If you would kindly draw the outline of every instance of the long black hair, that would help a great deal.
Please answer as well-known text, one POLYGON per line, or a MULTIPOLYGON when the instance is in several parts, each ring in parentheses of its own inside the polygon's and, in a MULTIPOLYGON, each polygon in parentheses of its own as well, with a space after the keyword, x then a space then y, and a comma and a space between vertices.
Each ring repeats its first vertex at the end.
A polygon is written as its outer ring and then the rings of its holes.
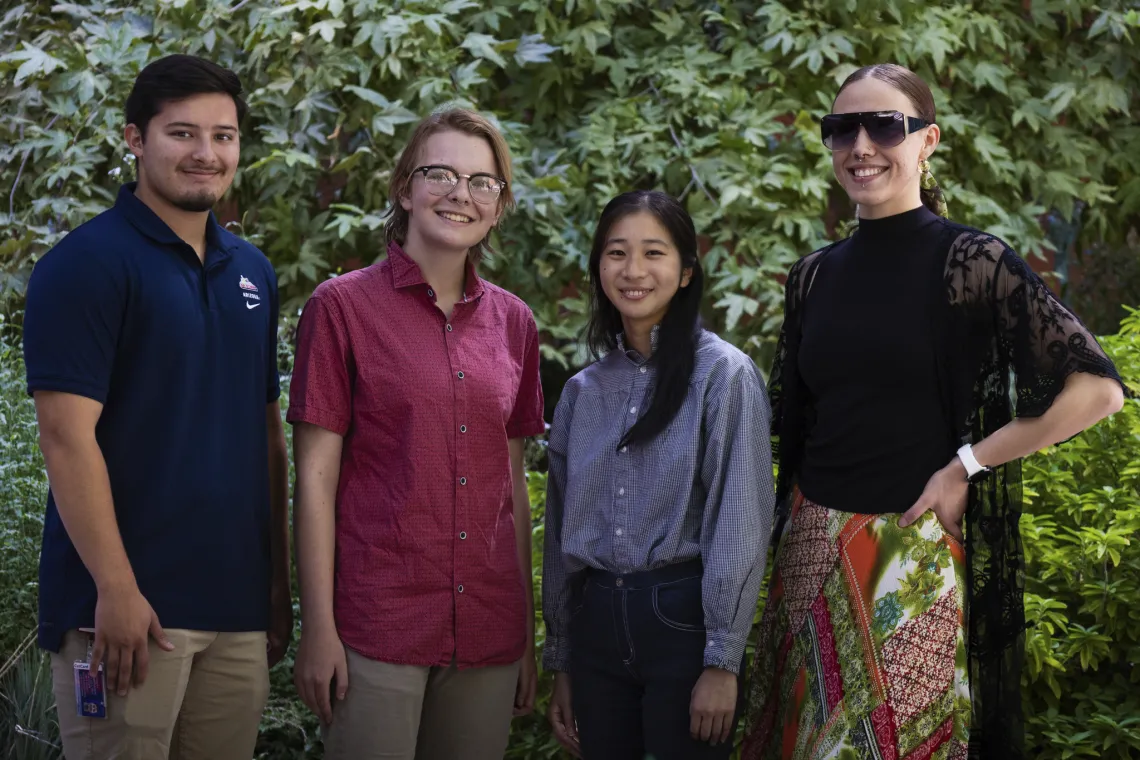
POLYGON ((650 441, 670 424, 683 404, 694 368, 697 339, 700 326, 700 306, 703 293, 703 274, 698 254, 696 232, 692 219, 680 202, 663 192, 639 190, 621 194, 610 201, 603 210, 595 232, 589 263, 591 294, 587 341, 595 360, 617 347, 617 336, 624 330, 621 314, 603 291, 600 275, 600 263, 611 228, 620 219, 637 212, 649 212, 665 227, 681 257, 681 270, 692 269, 689 285, 680 288, 671 300, 667 311, 658 328, 656 349, 650 359, 656 367, 656 378, 648 408, 619 443, 618 447, 650 441))

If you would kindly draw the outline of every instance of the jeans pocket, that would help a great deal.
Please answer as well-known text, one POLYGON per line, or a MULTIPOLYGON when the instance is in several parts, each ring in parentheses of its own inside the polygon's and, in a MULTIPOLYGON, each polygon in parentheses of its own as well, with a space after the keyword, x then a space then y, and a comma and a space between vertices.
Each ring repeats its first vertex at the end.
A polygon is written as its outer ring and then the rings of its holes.
POLYGON ((660 622, 670 628, 681 631, 694 632, 703 632, 705 628, 701 592, 701 576, 697 576, 659 585, 652 588, 652 604, 655 615, 660 622))

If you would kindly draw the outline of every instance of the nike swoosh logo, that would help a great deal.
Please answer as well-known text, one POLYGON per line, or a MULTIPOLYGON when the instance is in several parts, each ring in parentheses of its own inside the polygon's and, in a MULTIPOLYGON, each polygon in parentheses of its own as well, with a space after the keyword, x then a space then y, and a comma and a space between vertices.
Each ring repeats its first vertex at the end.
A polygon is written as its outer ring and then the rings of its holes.
POLYGON ((245 305, 247 309, 252 309, 256 308, 261 305, 260 303, 256 303, 246 302, 245 305))

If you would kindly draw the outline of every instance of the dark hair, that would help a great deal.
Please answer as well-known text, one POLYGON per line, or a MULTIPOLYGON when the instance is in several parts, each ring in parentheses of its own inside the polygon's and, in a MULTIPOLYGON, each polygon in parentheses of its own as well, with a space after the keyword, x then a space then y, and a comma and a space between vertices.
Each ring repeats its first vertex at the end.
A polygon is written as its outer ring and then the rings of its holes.
MULTIPOLYGON (((858 69, 846 78, 836 95, 836 99, 851 84, 869 78, 884 82, 905 95, 911 102, 920 118, 930 124, 936 122, 936 108, 932 91, 925 81, 912 71, 900 65, 887 63, 871 65, 858 69)), ((936 182, 929 187, 921 187, 920 192, 923 204, 932 212, 940 214, 945 207, 943 192, 936 182)))
POLYGON ((239 124, 243 121, 247 112, 247 105, 241 96, 242 86, 239 78, 235 73, 208 60, 195 56, 176 54, 158 59, 144 67, 137 77, 126 102, 125 111, 126 124, 135 124, 145 141, 148 124, 167 103, 184 99, 199 94, 219 93, 229 95, 235 102, 239 124))
POLYGON ((666 228, 681 257, 682 270, 691 267, 692 273, 689 284, 674 295, 658 328, 657 347, 650 359, 656 366, 656 378, 648 408, 619 443, 619 447, 652 440, 670 424, 684 402, 694 367, 698 330, 700 326, 700 305, 703 294, 703 273, 698 255, 696 231, 692 219, 679 201, 662 192, 641 190, 621 194, 610 201, 603 210, 595 232, 589 263, 591 292, 587 340, 595 360, 617 347, 617 335, 624 330, 620 312, 603 292, 600 276, 600 261, 612 226, 625 216, 642 211, 650 213, 666 228))

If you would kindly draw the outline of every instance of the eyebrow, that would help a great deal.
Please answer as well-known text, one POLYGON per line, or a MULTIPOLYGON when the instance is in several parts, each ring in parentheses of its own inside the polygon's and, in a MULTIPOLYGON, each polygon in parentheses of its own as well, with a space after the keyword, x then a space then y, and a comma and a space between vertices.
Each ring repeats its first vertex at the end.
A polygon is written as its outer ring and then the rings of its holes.
MULTIPOLYGON (((195 129, 201 129, 200 125, 187 122, 172 122, 164 126, 165 128, 182 127, 187 127, 195 129)), ((218 130, 236 132, 238 131, 236 127, 229 125, 219 125, 212 128, 218 130)))
MULTIPOLYGON (((664 240, 653 238, 641 240, 642 244, 658 244, 664 246, 670 246, 671 244, 664 240)), ((615 243, 626 243, 629 241, 624 238, 611 238, 606 241, 607 245, 615 243)))

